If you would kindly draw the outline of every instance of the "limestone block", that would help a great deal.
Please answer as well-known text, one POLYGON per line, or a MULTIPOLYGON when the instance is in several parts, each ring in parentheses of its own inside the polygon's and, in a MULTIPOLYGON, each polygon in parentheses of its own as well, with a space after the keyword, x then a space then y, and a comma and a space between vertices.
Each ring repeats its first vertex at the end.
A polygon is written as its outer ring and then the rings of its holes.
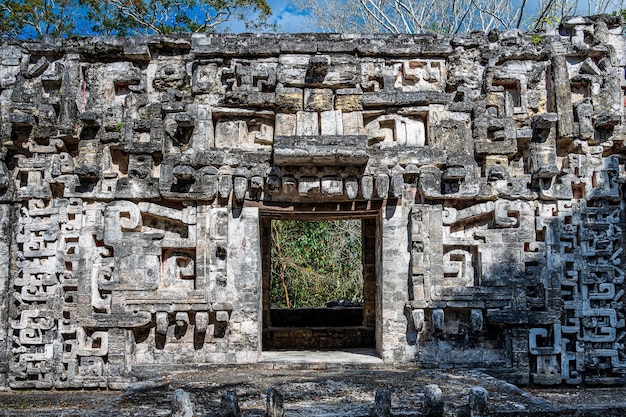
POLYGON ((482 387, 477 386, 470 389, 470 393, 468 403, 471 417, 487 417, 490 415, 489 410, 489 395, 486 389, 482 387))
POLYGON ((129 45, 124 45, 124 57, 132 61, 150 61, 152 57, 150 50, 148 46, 144 44, 133 44, 129 45))
POLYGON ((299 194, 305 196, 320 193, 320 179, 313 177, 304 177, 299 180, 298 186, 298 190, 299 194))
POLYGON ((422 331, 424 327, 424 322, 425 318, 424 311, 423 309, 416 309, 412 311, 411 315, 413 323, 414 329, 418 332, 422 331))
POLYGON ((443 417, 444 413, 444 402, 442 390, 435 384, 429 384, 424 387, 424 400, 422 413, 424 417, 443 417))
POLYGON ((375 404, 372 412, 372 416, 379 417, 391 417, 391 392, 387 389, 382 389, 378 388, 375 393, 375 404))
POLYGON ((335 104, 335 109, 343 112, 344 113, 357 112, 363 110, 362 99, 363 91, 359 88, 355 89, 341 89, 336 91, 335 104))
POLYGON ((197 312, 195 316, 195 328, 197 333, 203 334, 207 331, 209 323, 209 316, 208 312, 197 312))
POLYGON ((296 135, 309 136, 318 135, 320 130, 319 127, 318 114, 315 112, 297 112, 296 117, 296 135))
POLYGON ((485 176, 488 181, 494 181, 509 179, 508 159, 506 156, 496 155, 488 155, 485 159, 485 176))
POLYGON ((156 120, 151 122, 144 120, 140 120, 132 123, 128 121, 123 122, 122 131, 122 150, 131 153, 141 153, 148 154, 162 150, 164 135, 163 127, 161 121, 156 120))
POLYGON ((189 82, 187 74, 185 70, 185 66, 176 58, 172 59, 165 58, 156 62, 156 69, 152 81, 152 86, 155 91, 165 91, 168 89, 181 89, 189 82))
POLYGON ((99 140, 82 140, 79 145, 79 155, 76 161, 75 171, 77 175, 81 176, 98 178, 100 173, 100 164, 98 158, 99 144, 99 140))
POLYGON ((357 198, 358 194, 359 187, 358 184, 358 179, 355 177, 348 177, 345 181, 345 193, 348 199, 353 199, 357 198))
POLYGON ((558 54, 553 57, 552 64, 553 77, 555 81, 553 85, 555 90, 556 106, 558 117, 558 133, 559 137, 571 137, 573 133, 573 111, 572 106, 570 80, 567 68, 566 57, 563 55, 558 54))
POLYGON ((398 73, 394 85, 395 88, 404 91, 436 90, 443 91, 445 83, 446 71, 445 60, 429 60, 417 59, 415 60, 408 60, 404 61, 399 64, 398 73))
POLYGON ((264 181, 263 177, 259 176, 253 176, 250 180, 250 192, 252 197, 253 195, 253 198, 260 198, 260 196, 264 189, 264 181))
POLYGON ((20 66, 3 66, 0 70, 0 88, 7 89, 14 85, 17 81, 17 77, 20 72, 20 66))
POLYGON ((555 130, 555 124, 557 120, 557 115, 553 113, 549 113, 544 115, 538 116, 533 119, 533 139, 531 145, 531 173, 534 178, 549 178, 555 176, 559 171, 556 165, 556 155, 554 151, 556 145, 555 130))
POLYGON ((285 413, 283 402, 283 396, 281 392, 272 387, 267 389, 266 400, 266 413, 267 417, 284 417, 285 413))
POLYGON ((304 110, 304 90, 297 88, 288 88, 278 88, 276 92, 276 110, 281 113, 285 113, 289 114, 304 110))
POLYGON ((156 331, 157 333, 165 335, 167 331, 169 324, 168 313, 166 312, 157 312, 156 315, 156 331))
POLYGON ((436 332, 442 332, 444 329, 444 310, 442 309, 435 309, 431 311, 431 316, 433 328, 436 332))
POLYGON ((349 136, 345 135, 323 136, 297 136, 276 136, 274 147, 274 162, 277 166, 296 165, 309 167, 317 164, 331 166, 360 166, 366 163, 369 158, 366 145, 366 137, 361 135, 349 136))
POLYGON ((296 134, 296 129, 297 123, 295 114, 290 114, 280 113, 276 114, 275 129, 275 134, 278 136, 291 136, 296 134))
POLYGON ((402 175, 398 174, 391 177, 391 188, 392 194, 394 198, 401 198, 403 194, 404 186, 404 179, 402 175))
POLYGON ((236 177, 234 180, 234 195, 236 200, 239 201, 243 201, 244 198, 248 189, 248 179, 246 178, 240 177, 236 177))
POLYGON ((334 95, 331 89, 304 89, 304 111, 309 112, 321 112, 330 111, 334 109, 334 95))
POLYGON ((436 166, 426 166, 420 168, 420 177, 418 185, 419 185, 420 191, 425 197, 430 197, 435 198, 441 196, 441 179, 442 173, 436 166))
POLYGON ((176 312, 175 319, 175 325, 178 327, 186 327, 189 323, 189 316, 187 312, 182 312, 178 311, 180 312, 176 312))
POLYGON ((229 312, 224 310, 220 310, 222 311, 216 311, 216 321, 224 323, 229 321, 230 317, 229 312))
MULTIPOLYGON (((152 177, 153 165, 153 160, 151 156, 145 155, 132 154, 128 156, 128 161, 127 174, 129 178, 143 179, 147 179, 152 177)), ((174 178, 178 179, 177 174, 173 171, 174 178)), ((119 170, 116 176, 121 176, 122 174, 119 170)), ((112 165, 111 168, 115 168, 112 165)))
POLYGON ((249 91, 268 92, 274 90, 276 83, 276 68, 277 64, 273 59, 267 60, 262 60, 258 59, 253 61, 238 59, 232 61, 229 68, 223 68, 222 71, 221 81, 225 86, 226 91, 249 91))
POLYGON ((95 331, 88 335, 82 327, 78 327, 76 330, 76 337, 78 344, 76 350, 76 354, 80 356, 105 356, 108 352, 108 332, 95 331))
POLYGON ((374 189, 374 180, 372 176, 363 176, 361 179, 361 193, 364 199, 368 200, 372 198, 374 189))
POLYGON ((343 122, 342 115, 340 111, 332 111, 322 111, 320 115, 320 131, 321 135, 339 135, 343 134, 343 122))
POLYGON ((360 134, 363 130, 363 117, 361 112, 342 112, 342 118, 343 134, 349 135, 356 134, 360 134))
POLYGON ((172 402, 172 417, 193 417, 194 413, 194 405, 188 393, 182 389, 178 389, 174 391, 172 402))
POLYGON ((205 198, 210 199, 214 198, 218 192, 218 173, 216 169, 212 167, 207 167, 196 171, 196 175, 197 181, 199 188, 197 191, 201 193, 205 198))
POLYGON ((371 143, 382 142, 401 146, 420 147, 425 145, 427 141, 425 123, 421 117, 410 117, 400 116, 384 115, 375 118, 366 124, 365 129, 368 133, 368 138, 371 143))
POLYGON ((36 62, 28 65, 28 70, 24 75, 28 78, 33 78, 37 77, 41 75, 49 68, 50 62, 44 57, 40 57, 36 62))
POLYGON ((241 143, 245 143, 248 135, 246 122, 242 120, 225 120, 221 121, 218 121, 215 131, 215 147, 231 148, 236 147, 241 143))
POLYGON ((389 191, 389 176, 380 174, 375 177, 375 181, 376 197, 384 199, 388 197, 389 191))
POLYGON ((228 198, 233 188, 233 179, 231 175, 220 175, 218 182, 218 190, 220 198, 228 198))
POLYGON ((284 193, 288 194, 292 194, 297 192, 298 190, 298 182, 294 177, 290 176, 286 176, 282 178, 282 189, 284 193))
POLYGON ((281 54, 279 58, 279 64, 277 70, 277 81, 287 86, 295 86, 304 85, 311 57, 308 55, 281 54))
POLYGON ((236 393, 230 390, 222 394, 220 408, 220 417, 241 417, 241 413, 236 393))
POLYGON ((330 64, 327 72, 323 80, 324 84, 334 86, 352 87, 356 85, 360 73, 359 62, 354 56, 346 54, 334 54, 330 56, 330 64))
POLYGON ((483 313, 482 310, 478 309, 472 309, 470 312, 470 327, 472 331, 473 332, 477 333, 482 331, 484 323, 483 313))
POLYGON ((321 180, 321 191, 323 195, 330 196, 338 196, 343 195, 344 188, 342 179, 338 177, 323 177, 321 180))
POLYGON ((19 66, 21 62, 22 58, 22 48, 18 46, 14 45, 8 45, 3 48, 0 54, 0 63, 4 66, 19 66))
POLYGON ((556 355, 538 355, 536 358, 536 366, 537 372, 531 375, 533 383, 545 385, 554 385, 562 383, 562 375, 560 371, 560 364, 558 363, 556 355))

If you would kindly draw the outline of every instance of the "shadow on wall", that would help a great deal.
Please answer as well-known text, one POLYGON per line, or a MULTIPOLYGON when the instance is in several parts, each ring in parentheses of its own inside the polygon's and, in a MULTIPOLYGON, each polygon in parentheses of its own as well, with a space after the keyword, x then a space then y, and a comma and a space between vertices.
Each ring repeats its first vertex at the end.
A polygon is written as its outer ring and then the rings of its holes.
MULTIPOLYGON (((409 275, 409 299, 405 311, 407 322, 406 341, 413 351, 415 362, 421 366, 438 367, 477 367, 490 369, 498 375, 518 383, 554 384, 605 383, 623 383, 626 364, 624 309, 624 272, 621 267, 624 249, 621 226, 624 222, 623 200, 599 198, 569 202, 539 200, 534 208, 524 201, 516 210, 507 210, 507 215, 516 221, 506 227, 498 226, 498 203, 513 208, 516 202, 499 202, 462 223, 444 220, 443 268, 427 264, 438 259, 416 227, 412 227, 412 263, 409 275)), ((418 210, 423 221, 427 216, 423 206, 414 208, 413 223, 418 210)), ((458 220, 466 209, 452 211, 458 220)))

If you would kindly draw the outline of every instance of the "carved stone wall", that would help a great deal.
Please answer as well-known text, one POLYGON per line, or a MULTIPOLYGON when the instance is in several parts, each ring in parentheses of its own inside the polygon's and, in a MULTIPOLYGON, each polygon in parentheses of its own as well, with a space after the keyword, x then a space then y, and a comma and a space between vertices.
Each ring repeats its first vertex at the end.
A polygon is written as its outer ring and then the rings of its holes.
POLYGON ((266 314, 263 224, 287 211, 311 219, 340 217, 363 218, 372 234, 364 250, 368 274, 367 321, 374 328, 377 351, 386 362, 488 368, 515 381, 541 384, 626 383, 625 267, 626 178, 624 137, 626 45, 617 19, 606 17, 566 19, 560 27, 542 33, 494 32, 461 36, 271 35, 185 35, 161 37, 60 39, 3 44, 0 50, 1 225, 0 254, 0 374, 2 384, 15 388, 122 388, 146 370, 153 372, 171 365, 211 363, 254 363, 261 357, 266 314))

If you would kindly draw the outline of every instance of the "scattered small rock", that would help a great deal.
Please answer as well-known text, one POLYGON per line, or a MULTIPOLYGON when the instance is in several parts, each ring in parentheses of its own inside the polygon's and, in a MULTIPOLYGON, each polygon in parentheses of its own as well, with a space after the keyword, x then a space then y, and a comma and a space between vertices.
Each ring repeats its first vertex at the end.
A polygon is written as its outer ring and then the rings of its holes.
POLYGON ((188 393, 182 389, 178 389, 174 391, 172 405, 172 417, 193 417, 193 413, 194 405, 188 393))
POLYGON ((391 394, 390 390, 386 389, 377 389, 375 392, 375 405, 371 415, 374 417, 391 417, 391 394))
POLYGON ((469 398, 470 417, 489 417, 489 395, 486 389, 480 386, 476 386, 471 388, 469 398))
POLYGON ((272 387, 267 390, 266 403, 266 413, 267 417, 284 417, 285 412, 284 411, 283 400, 283 396, 281 392, 272 387))
POLYGON ((221 399, 220 416, 223 417, 241 417, 241 413, 236 393, 232 390, 228 390, 223 394, 221 399))
POLYGON ((423 414, 424 417, 442 417, 444 413, 444 407, 443 394, 441 390, 438 385, 434 384, 430 384, 425 386, 424 391, 425 397, 424 401, 423 414))

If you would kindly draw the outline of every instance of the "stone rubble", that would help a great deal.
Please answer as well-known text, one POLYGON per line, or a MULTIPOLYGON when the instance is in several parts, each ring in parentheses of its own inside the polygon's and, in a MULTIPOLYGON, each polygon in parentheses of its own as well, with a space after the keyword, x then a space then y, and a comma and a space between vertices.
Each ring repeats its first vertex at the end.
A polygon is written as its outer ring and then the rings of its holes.
POLYGON ((182 389, 178 389, 174 391, 172 403, 172 410, 171 417, 194 417, 194 405, 190 397, 189 393, 182 389))

